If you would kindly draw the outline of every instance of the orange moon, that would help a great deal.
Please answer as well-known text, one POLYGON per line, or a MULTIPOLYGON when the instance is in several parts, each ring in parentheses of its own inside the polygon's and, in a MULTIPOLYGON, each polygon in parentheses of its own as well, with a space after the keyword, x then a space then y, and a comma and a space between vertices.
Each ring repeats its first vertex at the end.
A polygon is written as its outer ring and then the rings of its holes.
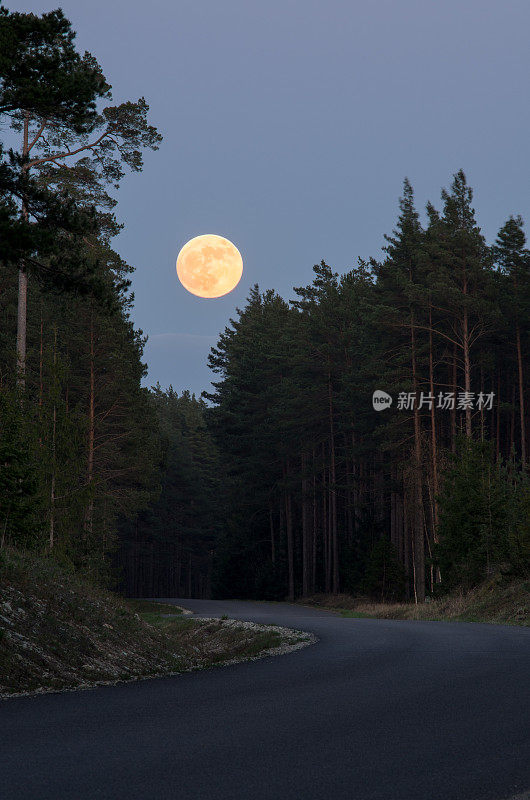
POLYGON ((193 238, 186 243, 179 252, 176 264, 177 275, 181 283, 190 293, 203 298, 215 298, 220 297, 232 291, 239 282, 243 271, 243 261, 240 253, 233 243, 224 237, 213 234, 205 234, 193 238))

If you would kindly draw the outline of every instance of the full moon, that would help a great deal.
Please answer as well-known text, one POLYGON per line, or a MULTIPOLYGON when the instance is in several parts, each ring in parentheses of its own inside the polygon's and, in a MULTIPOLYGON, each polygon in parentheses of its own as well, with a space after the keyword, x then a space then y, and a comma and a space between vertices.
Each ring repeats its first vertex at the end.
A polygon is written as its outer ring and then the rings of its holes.
POLYGON ((182 248, 177 258, 176 267, 178 277, 183 286, 194 295, 204 298, 215 298, 220 297, 232 291, 241 279, 243 268, 243 261, 240 253, 233 243, 224 237, 213 234, 206 234, 192 238, 182 248))

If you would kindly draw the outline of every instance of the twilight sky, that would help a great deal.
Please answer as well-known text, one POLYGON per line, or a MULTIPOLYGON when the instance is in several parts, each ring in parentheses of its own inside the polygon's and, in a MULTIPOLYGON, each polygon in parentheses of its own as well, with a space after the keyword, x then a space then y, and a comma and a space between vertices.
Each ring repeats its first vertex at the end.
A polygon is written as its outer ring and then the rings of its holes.
MULTIPOLYGON (((126 177, 119 192, 118 218, 127 225, 114 246, 134 268, 135 324, 150 336, 144 355, 149 367, 148 386, 155 382, 198 393, 210 383, 206 356, 237 307, 243 306, 251 284, 278 290, 287 299, 293 297, 292 287, 312 282, 312 265, 323 259, 341 273, 362 257, 380 257, 383 235, 393 228, 404 175, 412 181, 420 211, 430 199, 439 207, 440 190, 462 166, 474 190, 479 221, 489 242, 511 212, 530 219, 530 108, 528 99, 530 4, 525 0, 275 0, 65 0, 60 4, 77 33, 78 48, 91 51, 101 63, 117 103, 144 95, 151 108, 150 120, 165 137, 159 152, 146 156, 143 174, 126 177), (238 288, 224 298, 209 301, 192 296, 176 280, 175 259, 186 240, 203 233, 217 233, 232 240, 243 255, 244 273, 238 288)), ((42 12, 57 7, 60 2, 7 2, 11 10, 42 12)))

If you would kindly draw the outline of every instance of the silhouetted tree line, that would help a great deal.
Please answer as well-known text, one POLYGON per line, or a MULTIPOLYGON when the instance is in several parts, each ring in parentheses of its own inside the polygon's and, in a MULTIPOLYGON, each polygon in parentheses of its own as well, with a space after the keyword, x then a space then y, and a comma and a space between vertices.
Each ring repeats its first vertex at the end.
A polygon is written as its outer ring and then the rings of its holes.
POLYGON ((321 592, 366 592, 382 598, 406 597, 418 600, 455 585, 471 586, 493 573, 520 574, 528 570, 530 557, 530 498, 527 463, 530 258, 520 217, 509 217, 493 246, 487 245, 476 222, 471 190, 462 171, 456 173, 449 192, 442 191, 443 210, 427 205, 427 224, 423 226, 415 209, 412 188, 406 180, 396 229, 387 239, 385 260, 360 263, 341 277, 323 262, 314 268, 313 284, 295 289, 296 299, 287 303, 273 291, 252 290, 246 306, 228 326, 210 356, 211 367, 219 375, 209 419, 229 478, 228 520, 216 553, 213 587, 218 596, 289 598, 321 592), (392 406, 373 406, 373 391, 383 391, 393 398, 392 406))

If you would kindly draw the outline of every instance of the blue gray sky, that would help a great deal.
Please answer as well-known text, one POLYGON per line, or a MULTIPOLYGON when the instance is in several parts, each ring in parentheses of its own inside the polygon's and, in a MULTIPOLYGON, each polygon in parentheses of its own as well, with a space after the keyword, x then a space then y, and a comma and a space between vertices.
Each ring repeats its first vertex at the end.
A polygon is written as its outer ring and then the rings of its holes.
MULTIPOLYGON (((115 247, 134 266, 135 322, 150 337, 144 355, 150 369, 147 382, 199 392, 210 384, 207 353, 254 283, 293 298, 292 287, 312 282, 312 265, 323 259, 341 273, 363 258, 380 257, 384 234, 394 227, 403 178, 409 176, 421 211, 428 199, 439 205, 440 190, 462 166, 474 190, 478 219, 489 242, 511 212, 530 218, 530 111, 528 98, 530 7, 528 0, 271 0, 89 0, 64 0, 61 5, 77 33, 78 48, 90 50, 100 62, 118 101, 146 96, 151 118, 165 138, 159 151, 146 157, 143 174, 126 177, 119 192, 117 214, 126 226, 115 247), (242 253, 245 269, 239 286, 226 297, 210 301, 193 297, 176 281, 176 254, 187 240, 202 233, 216 233, 231 239, 242 253)), ((9 9, 42 13, 60 2, 7 2, 9 9)))

